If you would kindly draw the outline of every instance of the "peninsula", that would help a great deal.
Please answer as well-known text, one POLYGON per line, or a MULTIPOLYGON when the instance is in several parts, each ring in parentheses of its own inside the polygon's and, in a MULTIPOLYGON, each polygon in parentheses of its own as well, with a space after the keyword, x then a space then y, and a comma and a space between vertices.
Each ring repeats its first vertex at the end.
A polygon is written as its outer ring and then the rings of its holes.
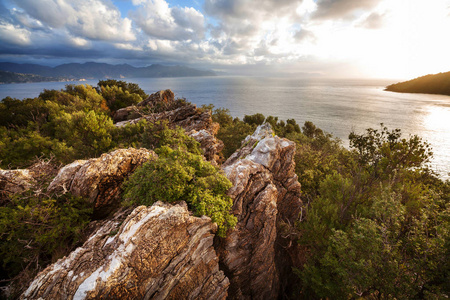
POLYGON ((387 86, 385 90, 388 91, 406 93, 418 93, 431 94, 450 95, 450 72, 444 72, 446 73, 431 74, 420 77, 407 81, 394 84, 387 86))

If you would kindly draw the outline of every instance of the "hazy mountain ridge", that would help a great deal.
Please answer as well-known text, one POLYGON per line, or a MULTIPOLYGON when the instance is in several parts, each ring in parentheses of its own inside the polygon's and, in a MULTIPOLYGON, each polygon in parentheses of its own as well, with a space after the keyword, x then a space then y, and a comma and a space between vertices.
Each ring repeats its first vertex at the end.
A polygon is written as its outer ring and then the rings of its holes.
POLYGON ((62 77, 72 79, 76 79, 83 78, 87 79, 94 78, 98 79, 107 78, 119 78, 142 77, 177 77, 200 76, 212 76, 216 75, 213 71, 207 70, 200 70, 182 66, 165 66, 156 64, 144 67, 136 67, 126 64, 114 65, 103 63, 88 62, 83 64, 75 63, 64 64, 53 67, 44 66, 36 64, 22 64, 3 62, 0 65, 0 70, 17 73, 30 74, 46 77, 62 77))
POLYGON ((450 95, 450 72, 444 72, 446 73, 431 74, 420 77, 407 81, 394 84, 387 86, 385 90, 388 91, 398 92, 405 93, 416 93, 433 94, 450 95))
POLYGON ((40 82, 61 81, 68 81, 69 79, 62 77, 47 77, 39 75, 33 74, 26 74, 18 73, 7 71, 0 71, 0 84, 9 83, 23 83, 40 82))

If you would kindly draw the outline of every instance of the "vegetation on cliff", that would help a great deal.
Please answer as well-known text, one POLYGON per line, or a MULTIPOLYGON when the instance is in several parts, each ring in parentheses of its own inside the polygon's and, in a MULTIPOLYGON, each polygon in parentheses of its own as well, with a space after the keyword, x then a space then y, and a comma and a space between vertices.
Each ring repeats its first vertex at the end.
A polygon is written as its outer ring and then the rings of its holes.
MULTIPOLYGON (((39 97, 20 100, 7 97, 0 102, 0 167, 5 169, 26 168, 37 174, 45 174, 37 182, 32 178, 32 190, 21 188, 15 192, 6 190, 2 183, 8 184, 9 178, 0 176, 0 281, 2 285, 13 283, 12 296, 18 296, 34 276, 47 265, 68 254, 86 238, 86 225, 93 220, 93 206, 89 199, 47 191, 48 186, 62 165, 81 159, 93 158, 117 148, 140 147, 157 150, 161 158, 152 165, 145 165, 136 171, 137 175, 129 180, 124 205, 150 204, 151 200, 144 198, 136 199, 140 192, 136 180, 144 178, 165 180, 162 193, 153 195, 163 201, 187 201, 191 209, 198 215, 208 215, 219 224, 219 235, 224 235, 227 229, 234 226, 236 218, 229 213, 232 202, 226 193, 231 184, 211 163, 203 160, 199 144, 180 127, 170 126, 167 122, 144 120, 124 126, 114 126, 112 116, 118 109, 140 102, 148 97, 137 85, 115 80, 100 81, 97 88, 87 85, 68 85, 62 90, 44 90, 39 97), (38 170, 41 165, 47 165, 45 170, 38 170), (169 168, 172 176, 165 176, 169 168), (152 172, 158 170, 164 173, 152 172)), ((174 106, 189 105, 185 100, 174 101, 174 106)), ((153 109, 160 110, 164 109, 158 106, 153 109)))
MULTIPOLYGON (((403 137, 400 130, 382 127, 349 135, 350 149, 344 148, 339 141, 309 122, 300 127, 294 120, 284 121, 272 116, 254 115, 234 119, 226 109, 204 106, 213 111, 212 118, 221 125, 216 136, 224 142, 223 155, 228 158, 241 144, 242 140, 264 122, 270 123, 276 134, 296 143, 295 170, 302 187, 303 210, 295 224, 286 224, 285 235, 297 246, 299 259, 295 267, 297 285, 289 287, 287 297, 307 299, 387 298, 392 299, 432 299, 447 298, 450 294, 450 182, 439 179, 428 166, 432 153, 428 144, 416 136, 403 137)), ((217 169, 202 159, 199 144, 182 129, 145 119, 120 127, 114 126, 111 117, 116 110, 139 102, 148 97, 138 86, 119 81, 100 81, 98 87, 69 85, 62 91, 45 91, 37 98, 20 100, 5 97, 0 103, 0 162, 2 168, 32 167, 37 158, 51 160, 54 169, 73 160, 96 157, 115 148, 142 147, 156 150, 160 159, 141 167, 126 181, 123 199, 127 204, 150 204, 163 197, 168 201, 185 200, 197 215, 207 214, 219 224, 219 234, 223 236, 236 220, 228 213, 232 204, 226 193, 231 184, 217 169)), ((84 225, 90 221, 90 209, 81 198, 25 191, 12 196, 2 190, 0 214, 0 250, 2 278, 6 282, 34 276, 42 267, 69 252, 82 239, 84 225)), ((43 178, 38 190, 45 191, 50 178, 43 178)), ((173 105, 183 105, 183 99, 173 105)), ((156 107, 154 113, 164 108, 156 107)))
POLYGON ((380 129, 369 129, 361 135, 353 132, 349 135, 350 151, 343 147, 339 141, 307 121, 301 130, 294 120, 280 121, 270 116, 266 118, 259 114, 247 116, 242 120, 231 118, 225 109, 217 109, 212 116, 222 125, 218 135, 225 137, 225 150, 232 153, 241 137, 251 133, 255 125, 265 121, 270 122, 278 135, 286 137, 296 143, 297 150, 295 155, 296 171, 302 187, 302 199, 306 205, 295 227, 286 228, 286 234, 299 244, 303 263, 295 266, 299 281, 292 298, 312 299, 385 298, 403 299, 426 298, 432 299, 445 298, 450 294, 450 276, 450 182, 443 182, 427 167, 432 154, 430 146, 417 136, 402 137, 400 129, 390 130, 382 125, 380 129), (238 134, 234 139, 231 133, 234 129, 238 134))
POLYGON ((411 80, 390 85, 386 87, 386 90, 389 91, 407 93, 418 93, 433 94, 450 95, 450 71, 445 73, 441 73, 423 76, 411 80))

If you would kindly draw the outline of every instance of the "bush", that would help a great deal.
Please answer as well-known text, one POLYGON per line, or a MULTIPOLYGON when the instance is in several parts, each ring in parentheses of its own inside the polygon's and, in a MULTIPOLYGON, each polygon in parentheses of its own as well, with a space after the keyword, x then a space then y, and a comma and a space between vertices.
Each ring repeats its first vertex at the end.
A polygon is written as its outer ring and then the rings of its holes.
MULTIPOLYGON (((301 180, 302 188, 310 188, 306 217, 297 224, 300 244, 307 247, 309 255, 303 268, 297 271, 302 281, 302 295, 306 298, 324 298, 343 299, 360 297, 406 299, 430 297, 435 298, 446 297, 450 292, 448 284, 449 264, 445 262, 449 252, 449 203, 448 190, 450 182, 443 183, 431 172, 426 164, 431 156, 430 147, 416 136, 402 139, 400 130, 388 130, 385 126, 380 130, 369 129, 362 135, 350 134, 351 151, 332 146, 323 132, 310 123, 304 126, 303 148, 308 145, 307 155, 314 157, 314 153, 329 153, 324 156, 327 168, 318 176, 311 177, 313 185, 305 185, 301 180)), ((303 172, 321 165, 315 159, 310 161, 303 159, 299 179, 303 172)))
POLYGON ((197 216, 206 215, 211 217, 212 221, 218 224, 218 235, 223 237, 226 233, 227 229, 234 227, 237 221, 235 217, 230 213, 232 202, 231 198, 227 196, 227 192, 231 185, 230 181, 215 167, 208 162, 204 161, 202 157, 179 149, 173 150, 166 145, 156 150, 160 158, 153 162, 147 163, 140 167, 136 171, 124 184, 124 200, 126 204, 150 205, 159 200, 171 203, 179 201, 186 201, 190 209, 194 211, 197 216))
POLYGON ((18 290, 12 292, 20 292, 37 273, 48 264, 54 262, 71 251, 81 242, 83 230, 90 220, 92 210, 90 202, 81 198, 67 195, 59 198, 53 198, 29 193, 11 197, 6 205, 0 207, 0 243, 1 279, 14 282, 18 290))

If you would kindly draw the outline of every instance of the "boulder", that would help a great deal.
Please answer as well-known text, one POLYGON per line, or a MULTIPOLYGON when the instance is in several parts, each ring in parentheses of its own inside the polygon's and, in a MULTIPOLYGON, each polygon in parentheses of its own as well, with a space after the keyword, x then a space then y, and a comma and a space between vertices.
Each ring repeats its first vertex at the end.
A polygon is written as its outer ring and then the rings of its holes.
POLYGON ((158 158, 152 150, 128 148, 129 149, 120 149, 109 153, 103 154, 100 157, 87 160, 78 160, 60 169, 57 175, 49 185, 48 191, 52 193, 64 193, 69 192, 76 196, 81 196, 86 198, 93 203, 94 209, 94 218, 100 218, 104 217, 113 211, 120 203, 120 187, 124 180, 139 166, 146 162, 158 158))
POLYGON ((223 299, 227 298, 228 279, 219 269, 218 258, 213 247, 213 238, 218 226, 207 217, 195 217, 190 214, 185 203, 174 205, 157 202, 151 207, 139 206, 122 222, 123 215, 118 214, 112 219, 105 222, 80 248, 40 272, 25 292, 21 295, 21 299, 223 299))
POLYGON ((226 161, 222 167, 228 178, 234 184, 228 194, 234 199, 233 212, 239 220, 235 229, 229 233, 225 239, 217 239, 216 248, 221 262, 230 281, 229 298, 234 299, 277 299, 280 295, 280 291, 285 290, 286 278, 293 275, 291 269, 296 251, 295 247, 284 242, 278 227, 283 223, 293 224, 297 219, 302 207, 302 203, 300 199, 300 185, 294 172, 295 164, 293 159, 295 151, 295 143, 275 136, 269 124, 265 124, 258 127, 254 134, 243 141, 243 146, 226 161))

